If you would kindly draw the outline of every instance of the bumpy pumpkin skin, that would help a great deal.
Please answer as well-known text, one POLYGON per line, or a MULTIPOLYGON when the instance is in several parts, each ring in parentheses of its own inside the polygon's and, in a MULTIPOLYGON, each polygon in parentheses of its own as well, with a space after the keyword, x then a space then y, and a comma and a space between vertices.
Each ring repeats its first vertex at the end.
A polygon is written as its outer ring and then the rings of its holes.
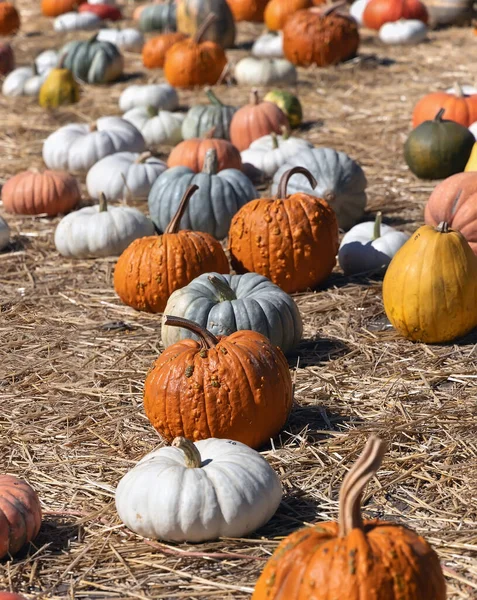
POLYGON ((154 37, 148 40, 145 44, 142 51, 142 58, 144 66, 150 69, 159 68, 163 68, 167 51, 176 43, 184 40, 188 37, 184 34, 179 32, 169 32, 154 37))
POLYGON ((78 102, 80 97, 80 87, 69 70, 67 69, 58 68, 51 71, 40 89, 39 98, 39 105, 46 108, 56 108, 60 106, 72 104, 78 102))
POLYGON ((193 39, 188 38, 173 45, 166 53, 164 64, 164 74, 166 79, 172 86, 180 88, 188 88, 205 85, 216 85, 228 62, 224 51, 218 44, 208 41, 198 43, 193 39))
POLYGON ((363 22, 365 26, 371 29, 379 30, 384 23, 397 21, 401 19, 414 19, 419 20, 427 24, 428 22, 428 12, 425 5, 419 0, 371 0, 367 5, 363 13, 363 22))
POLYGON ((444 92, 438 92, 429 94, 423 97, 416 105, 413 112, 413 118, 412 125, 415 128, 425 121, 432 120, 440 109, 444 109, 443 118, 447 120, 452 120, 466 127, 468 127, 477 120, 477 94, 469 95, 464 95, 458 85, 457 87, 457 94, 452 94, 444 92))
POLYGON ((265 23, 269 31, 277 31, 282 30, 288 17, 299 10, 308 8, 312 6, 311 0, 270 0, 265 9, 264 14, 265 23))
POLYGON ((451 230, 443 234, 433 227, 426 225, 417 230, 413 236, 400 249, 390 263, 383 282, 383 300, 386 313, 392 324, 399 333, 408 339, 428 343, 441 343, 453 340, 467 333, 477 325, 477 258, 461 233, 451 230))
POLYGON ((200 138, 193 138, 182 142, 175 147, 170 154, 167 163, 168 167, 183 166, 187 167, 197 173, 202 171, 206 154, 208 150, 213 149, 217 152, 218 171, 229 168, 242 170, 242 162, 240 153, 236 147, 228 141, 220 139, 200 138))
POLYGON ((281 350, 260 334, 252 331, 239 331, 221 339, 215 347, 205 349, 199 342, 189 339, 180 341, 167 348, 158 359, 146 379, 144 391, 144 406, 146 414, 152 425, 169 441, 178 436, 185 436, 194 441, 211 437, 232 439, 258 449, 279 432, 287 420, 293 401, 292 383, 287 362, 281 350))
POLYGON ((269 0, 226 0, 232 12, 234 18, 236 22, 244 21, 255 22, 264 22, 264 12, 269 0))

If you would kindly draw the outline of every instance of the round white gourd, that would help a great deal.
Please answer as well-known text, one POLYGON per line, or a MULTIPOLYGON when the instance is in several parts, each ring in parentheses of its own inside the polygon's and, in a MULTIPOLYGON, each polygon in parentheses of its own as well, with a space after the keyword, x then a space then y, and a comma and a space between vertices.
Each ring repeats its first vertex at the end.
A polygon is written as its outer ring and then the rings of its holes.
POLYGON ((136 107, 126 112, 122 118, 133 124, 142 134, 148 146, 159 145, 163 144, 170 145, 175 145, 182 141, 182 126, 185 116, 183 113, 175 113, 163 110, 158 110, 151 106, 147 107, 136 107))
POLYGON ((35 64, 38 74, 42 74, 46 71, 48 71, 57 66, 59 55, 57 51, 53 50, 45 50, 38 55, 35 59, 35 64))
POLYGON ((179 106, 179 100, 177 92, 175 88, 166 83, 161 84, 139 85, 131 85, 123 91, 119 99, 119 107, 121 111, 125 112, 139 106, 152 106, 157 109, 172 111, 176 110, 179 106))
POLYGON ((403 232, 398 231, 392 227, 381 223, 381 213, 378 213, 374 222, 366 222, 358 224, 345 234, 340 245, 338 256, 339 264, 346 275, 354 275, 360 273, 385 270, 398 250, 404 245, 410 236, 403 232))
POLYGON ((277 33, 267 33, 260 36, 256 39, 252 47, 252 55, 258 58, 284 58, 283 41, 283 34, 281 31, 277 33))
POLYGON ((102 158, 113 153, 126 151, 133 152, 143 152, 145 148, 145 142, 140 132, 130 123, 119 117, 101 117, 93 124, 70 124, 62 127, 49 136, 43 144, 43 159, 48 168, 53 169, 72 171, 84 171, 89 169, 102 158))
POLYGON ((172 447, 163 447, 148 454, 120 480, 116 490, 116 507, 121 520, 133 531, 145 537, 179 542, 183 541, 198 542, 225 537, 243 537, 267 523, 276 511, 281 501, 282 489, 276 473, 259 453, 244 444, 235 441, 212 438, 193 443, 177 437, 172 447))
POLYGON ((106 199, 102 195, 99 205, 84 208, 70 213, 61 220, 56 229, 54 239, 56 248, 60 254, 66 257, 83 258, 92 258, 112 256, 119 256, 128 246, 131 242, 140 237, 153 235, 155 230, 151 221, 137 209, 126 206, 107 206, 106 199))
POLYGON ((145 42, 143 34, 138 30, 131 28, 126 28, 124 29, 100 29, 97 39, 101 41, 107 41, 115 45, 122 50, 133 52, 141 52, 145 42))
POLYGON ((80 13, 76 12, 69 12, 60 15, 54 19, 54 30, 58 32, 84 30, 91 30, 100 26, 101 18, 97 15, 91 12, 84 12, 80 13))
POLYGON ((0 216, 0 250, 2 250, 9 244, 10 240, 10 229, 6 221, 0 216))
POLYGON ((285 59, 275 58, 277 59, 260 59, 253 57, 245 57, 238 62, 233 73, 239 85, 252 86, 264 86, 274 84, 285 84, 294 85, 297 80, 297 72, 293 64, 285 59))
POLYGON ((370 0, 355 0, 350 7, 350 14, 356 21, 361 27, 363 24, 363 14, 365 9, 367 5, 370 0))
POLYGON ((242 164, 249 163, 270 177, 290 158, 302 149, 314 147, 311 143, 303 139, 295 137, 290 137, 285 134, 281 136, 273 133, 262 137, 254 141, 247 150, 241 152, 242 164))
POLYGON ((2 95, 16 97, 25 95, 28 96, 37 96, 43 83, 51 71, 51 67, 47 69, 40 74, 36 74, 34 67, 19 67, 8 74, 5 79, 2 86, 2 95))
POLYGON ((428 29, 425 23, 419 20, 410 20, 402 19, 397 21, 385 23, 379 30, 379 38, 383 43, 391 45, 414 45, 420 43, 426 38, 428 29))
POLYGON ((93 165, 88 172, 86 179, 86 184, 89 195, 97 200, 103 192, 109 201, 117 201, 125 198, 138 200, 147 199, 150 190, 157 177, 167 169, 167 165, 159 159, 152 156, 149 151, 142 154, 129 152, 121 152, 106 156, 93 165))

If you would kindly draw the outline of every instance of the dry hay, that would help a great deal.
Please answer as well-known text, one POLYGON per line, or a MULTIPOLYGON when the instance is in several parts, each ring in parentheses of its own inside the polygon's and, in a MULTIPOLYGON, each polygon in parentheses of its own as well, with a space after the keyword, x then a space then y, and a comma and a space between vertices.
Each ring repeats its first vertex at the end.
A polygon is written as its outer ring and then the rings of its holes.
MULTIPOLYGON (((146 541, 128 532, 120 523, 114 508, 114 488, 121 476, 160 441, 142 411, 142 387, 146 371, 160 351, 160 316, 140 314, 120 304, 111 287, 114 260, 72 261, 59 258, 51 240, 58 219, 7 217, 15 237, 9 252, 0 255, 0 387, 3 402, 0 417, 2 470, 27 478, 39 492, 45 513, 44 525, 34 545, 21 556, 0 562, 0 586, 25 593, 28 597, 75 598, 247 599, 261 568, 280 538, 305 523, 336 518, 338 485, 371 431, 389 440, 390 448, 378 478, 370 484, 365 503, 365 514, 403 522, 425 535, 438 551, 446 573, 450 600, 477 597, 476 414, 477 370, 476 333, 453 345, 427 346, 401 340, 388 325, 383 313, 380 280, 345 279, 338 271, 323 290, 296 297, 305 321, 305 339, 290 361, 296 377, 296 404, 285 432, 264 454, 280 474, 286 496, 273 521, 249 539, 225 539, 207 544, 175 546, 146 541)), ((433 185, 415 180, 404 165, 402 151, 413 104, 426 91, 460 82, 476 82, 475 39, 470 29, 455 29, 431 34, 431 42, 414 48, 384 48, 372 34, 365 34, 360 59, 334 69, 301 71, 298 91, 304 103, 307 122, 300 133, 315 143, 346 151, 362 163, 369 180, 369 213, 381 209, 386 221, 411 232, 422 222, 422 208, 433 185)), ((144 73, 137 55, 127 54, 127 72, 135 78, 104 88, 87 86, 80 104, 49 113, 36 107, 33 99, 0 99, 1 182, 22 169, 42 165, 41 141, 61 124, 117 113, 120 90, 132 81, 160 80, 160 73, 144 73)), ((13 42, 19 64, 27 63, 42 49, 58 46, 73 35, 53 34, 50 21, 41 18, 30 0, 20 0, 26 28, 13 42)), ((219 95, 231 103, 246 102, 247 90, 224 86, 219 95)), ((183 106, 203 100, 203 92, 180 92, 183 106)), ((248 42, 260 28, 243 25, 239 41, 248 42)), ((230 52, 235 61, 245 50, 230 52)))

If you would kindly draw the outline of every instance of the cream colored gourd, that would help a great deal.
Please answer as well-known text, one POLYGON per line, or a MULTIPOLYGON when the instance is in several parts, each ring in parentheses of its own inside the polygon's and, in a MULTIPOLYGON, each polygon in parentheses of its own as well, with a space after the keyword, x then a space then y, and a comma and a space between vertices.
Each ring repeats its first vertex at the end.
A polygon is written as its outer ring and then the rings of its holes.
POLYGON ((355 0, 350 7, 350 14, 356 21, 361 27, 363 24, 363 14, 366 7, 369 1, 370 0, 355 0))
POLYGON ((312 144, 303 139, 295 137, 291 137, 285 132, 281 136, 273 133, 262 137, 254 141, 247 150, 241 151, 242 164, 249 163, 270 177, 289 159, 301 150, 305 148, 313 148, 312 144))
POLYGON ((148 146, 165 144, 174 146, 182 140, 182 126, 185 116, 183 113, 175 113, 164 110, 159 110, 151 106, 147 107, 140 106, 127 111, 122 118, 133 124, 142 134, 148 146))
POLYGON ((252 55, 258 58, 284 58, 283 43, 283 32, 269 32, 258 37, 255 41, 252 47, 252 55))
POLYGON ((54 30, 57 32, 62 32, 84 30, 91 30, 100 26, 102 19, 92 12, 69 12, 60 15, 54 19, 54 30))
POLYGON ((179 542, 185 541, 198 542, 216 539, 220 537, 244 537, 265 524, 272 517, 281 501, 282 493, 281 485, 275 472, 260 454, 242 443, 225 439, 210 438, 193 443, 181 438, 176 438, 170 447, 162 447, 148 454, 120 480, 116 490, 116 507, 120 518, 131 530, 144 537, 179 542))
POLYGON ((384 43, 390 45, 415 45, 425 40, 427 35, 428 29, 425 23, 419 20, 408 20, 402 19, 397 21, 385 23, 379 30, 379 39, 384 43))
POLYGON ((34 63, 38 74, 43 74, 46 70, 50 70, 57 67, 59 57, 59 53, 55 50, 50 49, 42 52, 36 57, 34 63))
POLYGON ((119 107, 121 111, 125 112, 137 107, 142 106, 146 107, 151 106, 155 108, 170 111, 176 110, 179 106, 179 100, 177 92, 175 88, 166 83, 161 84, 141 85, 134 85, 130 86, 123 91, 119 100, 119 107))
POLYGON ((19 67, 8 74, 4 80, 2 87, 2 94, 5 96, 17 97, 18 96, 38 96, 40 90, 43 83, 52 69, 50 68, 45 70, 40 74, 37 72, 36 67, 19 67))
POLYGON ((10 240, 10 229, 6 221, 0 216, 0 251, 4 249, 9 244, 10 240))
POLYGON ((100 41, 107 41, 116 45, 119 49, 131 52, 141 52, 145 42, 143 33, 133 28, 127 28, 123 29, 100 29, 97 39, 100 41))
POLYGON ((247 57, 240 60, 237 64, 234 71, 234 75, 239 85, 250 86, 263 86, 275 84, 283 84, 294 85, 297 80, 297 72, 293 64, 286 59, 274 58, 267 58, 261 59, 253 57, 247 57))

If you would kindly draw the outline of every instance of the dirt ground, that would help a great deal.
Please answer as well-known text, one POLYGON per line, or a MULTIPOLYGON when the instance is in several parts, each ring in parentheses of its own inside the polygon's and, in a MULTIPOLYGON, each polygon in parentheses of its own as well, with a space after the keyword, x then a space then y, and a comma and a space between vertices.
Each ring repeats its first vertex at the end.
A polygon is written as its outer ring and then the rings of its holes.
MULTIPOLYGON (((145 417, 142 407, 142 389, 146 372, 160 352, 160 315, 140 314, 120 303, 111 285, 115 259, 73 261, 61 258, 54 249, 53 234, 59 219, 15 217, 0 210, 12 228, 13 242, 0 256, 0 451, 2 471, 25 477, 39 493, 44 511, 42 530, 32 546, 13 560, 0 561, 0 588, 22 592, 29 598, 65 598, 248 599, 259 573, 281 537, 310 521, 336 519, 339 483, 372 431, 389 441, 389 450, 377 479, 372 480, 365 499, 364 515, 400 521, 424 535, 439 553, 447 579, 449 600, 477 598, 477 332, 454 344, 427 346, 402 340, 389 325, 383 311, 380 280, 348 279, 337 269, 323 289, 295 297, 305 321, 305 338, 289 362, 296 379, 295 405, 284 433, 263 454, 279 472, 285 493, 283 503, 269 524, 248 539, 225 539, 205 544, 163 544, 144 540, 125 530, 114 509, 115 484, 141 457, 162 442, 145 417), (110 323, 121 321, 124 326, 112 329, 110 323)), ((424 94, 453 84, 477 82, 477 38, 470 28, 431 32, 428 43, 408 48, 385 48, 372 32, 363 31, 359 58, 337 68, 300 70, 297 91, 304 105, 305 123, 296 133, 317 145, 343 150, 362 164, 368 178, 368 218, 381 209, 386 222, 410 233, 423 223, 423 207, 434 184, 418 181, 408 170, 401 155, 413 105, 424 94)), ((39 108, 33 98, 0 98, 0 183, 27 167, 42 167, 42 140, 61 125, 120 113, 117 100, 128 84, 161 81, 162 71, 146 72, 138 55, 126 53, 126 79, 108 87, 84 86, 80 104, 51 112, 39 108)), ((13 42, 18 65, 30 64, 36 53, 88 34, 54 34, 51 20, 41 18, 36 0, 17 0, 25 26, 13 42)), ((240 49, 229 52, 231 62, 243 56, 261 26, 240 25, 240 49)), ((223 85, 218 95, 231 104, 246 103, 248 89, 223 85)), ((201 90, 179 93, 183 108, 206 99, 201 90)), ((132 3, 123 8, 131 16, 132 3)))

